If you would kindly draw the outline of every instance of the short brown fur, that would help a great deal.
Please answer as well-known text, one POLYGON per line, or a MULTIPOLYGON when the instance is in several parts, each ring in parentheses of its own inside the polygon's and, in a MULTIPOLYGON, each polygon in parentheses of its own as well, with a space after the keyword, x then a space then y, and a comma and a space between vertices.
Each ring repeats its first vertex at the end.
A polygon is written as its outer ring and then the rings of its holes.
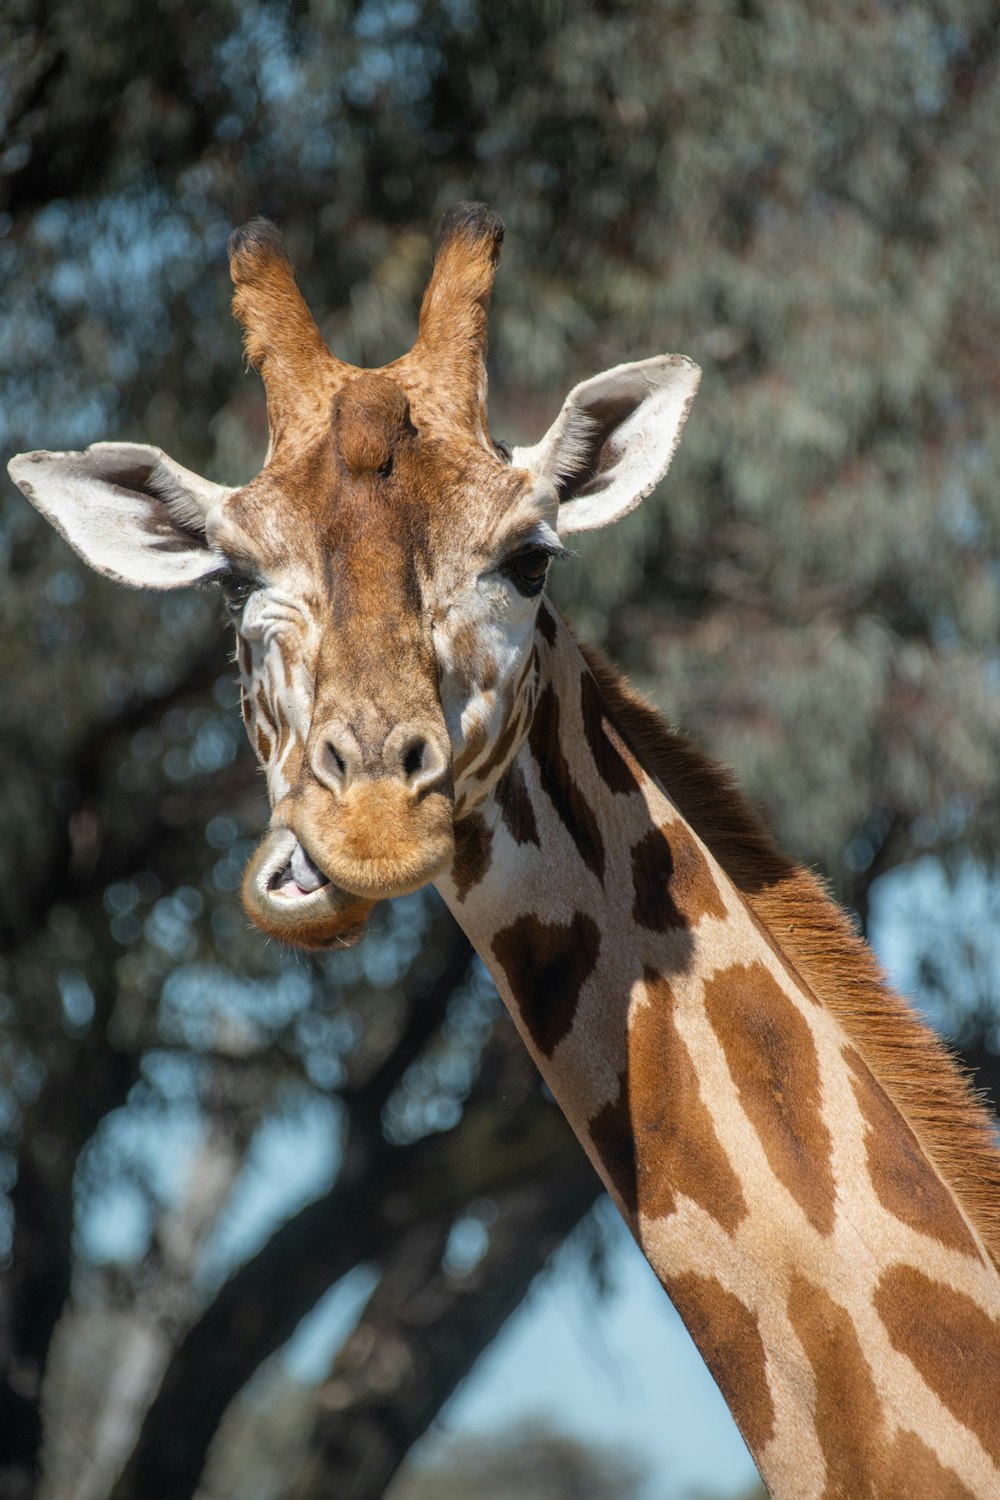
POLYGON ((1000 1389, 1000 1324, 965 1294, 940 1284, 913 1266, 895 1265, 884 1274, 873 1298, 874 1306, 887 1331, 893 1346, 910 1360, 926 1382, 956 1419, 975 1433, 996 1464, 1000 1465, 1000 1438, 996 1422, 997 1393, 1000 1389))
POLYGON ((818 1233, 831 1234, 835 1219, 835 1187, 832 1168, 832 1139, 822 1116, 819 1067, 814 1040, 806 1020, 763 964, 756 962, 720 969, 704 987, 705 1013, 723 1050, 744 1110, 756 1129, 775 1177, 786 1186, 818 1233))
POLYGON ((669 728, 657 712, 632 693, 622 676, 593 648, 581 648, 607 702, 609 717, 711 851, 778 947, 843 1027, 951 1187, 994 1262, 1000 1269, 1000 1153, 994 1148, 989 1117, 979 1098, 941 1041, 926 1030, 908 1006, 887 984, 875 958, 815 876, 784 855, 727 772, 669 728))
POLYGON ((421 307, 418 339, 412 354, 429 365, 441 361, 442 386, 436 393, 444 414, 466 430, 477 429, 485 439, 486 427, 484 363, 487 334, 487 315, 503 234, 501 219, 481 204, 464 204, 451 211, 443 220, 436 251, 433 274, 421 307))
POLYGON ((297 286, 295 274, 278 230, 268 220, 258 219, 232 234, 229 244, 230 268, 234 287, 233 314, 244 329, 244 344, 248 363, 260 373, 267 392, 268 414, 273 438, 280 438, 288 426, 311 425, 318 414, 327 412, 332 394, 355 370, 332 356, 297 286))
POLYGON ((788 1315, 816 1376, 816 1430, 826 1463, 826 1482, 821 1500, 905 1500, 918 1495, 940 1500, 963 1500, 971 1495, 955 1474, 946 1468, 915 1434, 903 1431, 890 1438, 883 1414, 883 1405, 861 1347, 852 1317, 823 1288, 797 1274, 793 1279, 788 1298, 788 1315), (858 1410, 860 1419, 856 1426, 846 1430, 841 1415, 848 1406, 858 1410))
POLYGON ((731 1234, 748 1212, 739 1180, 717 1136, 710 1111, 703 1100, 697 1071, 674 1020, 675 1000, 668 981, 651 969, 645 975, 646 1002, 635 1009, 630 1027, 628 1065, 619 1078, 619 1094, 593 1117, 588 1129, 629 1215, 657 1218, 673 1214, 679 1193, 693 1200, 731 1234))

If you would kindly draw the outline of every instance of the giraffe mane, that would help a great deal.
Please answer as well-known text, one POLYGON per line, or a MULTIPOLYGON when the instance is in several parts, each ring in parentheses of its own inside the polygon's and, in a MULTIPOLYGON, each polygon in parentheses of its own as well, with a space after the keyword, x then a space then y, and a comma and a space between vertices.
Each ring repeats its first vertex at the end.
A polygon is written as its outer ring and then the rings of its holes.
POLYGON ((709 848, 773 940, 821 1002, 834 1014, 894 1103, 899 1108, 979 1234, 992 1261, 1000 1268, 1000 1159, 989 1114, 982 1097, 944 1043, 920 1021, 910 1005, 890 987, 874 955, 815 875, 784 854, 729 772, 668 727, 657 711, 633 693, 625 678, 595 649, 581 644, 581 650, 600 687, 612 722, 633 748, 645 769, 657 778, 696 833, 709 848))

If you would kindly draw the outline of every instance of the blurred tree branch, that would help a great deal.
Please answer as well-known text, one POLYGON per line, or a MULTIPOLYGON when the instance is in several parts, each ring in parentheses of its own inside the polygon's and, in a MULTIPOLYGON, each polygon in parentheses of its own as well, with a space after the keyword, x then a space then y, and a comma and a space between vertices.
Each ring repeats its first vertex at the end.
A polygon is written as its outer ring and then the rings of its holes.
POLYGON ((466 1275, 451 1274, 441 1261, 446 1236, 425 1221, 417 1221, 399 1239, 358 1324, 337 1355, 328 1379, 317 1394, 317 1414, 302 1471, 288 1483, 286 1500, 316 1500, 334 1493, 346 1500, 379 1500, 406 1456, 472 1366, 482 1347, 493 1340, 557 1247, 593 1205, 602 1187, 582 1151, 568 1152, 558 1171, 532 1182, 520 1180, 490 1198, 496 1212, 484 1258, 466 1275))
MULTIPOLYGON (((136 697, 115 714, 95 725, 78 745, 71 749, 59 767, 58 779, 72 791, 52 829, 52 843, 38 858, 38 873, 9 893, 0 913, 0 939, 7 954, 28 943, 45 924, 53 906, 68 899, 83 901, 115 880, 124 878, 153 856, 158 841, 176 839, 177 826, 166 824, 156 810, 130 828, 128 840, 116 844, 102 833, 103 784, 116 743, 157 719, 171 706, 211 687, 225 667, 227 652, 223 641, 216 641, 195 656, 166 690, 136 697), (94 828, 85 853, 74 846, 74 821, 78 827, 81 813, 94 828)), ((212 798, 218 801, 219 786, 212 787, 212 798)))
POLYGON ((241 1266, 177 1348, 144 1424, 136 1447, 113 1493, 115 1500, 146 1496, 154 1485, 159 1500, 179 1500, 195 1492, 212 1438, 224 1411, 261 1362, 283 1344, 325 1291, 356 1265, 381 1262, 414 1225, 456 1214, 470 1200, 487 1196, 512 1182, 536 1177, 545 1184, 579 1154, 579 1146, 554 1106, 536 1094, 533 1099, 518 1099, 517 1109, 473 1096, 455 1129, 399 1147, 370 1132, 356 1140, 348 1133, 344 1163, 333 1189, 279 1228, 259 1253, 241 1266))

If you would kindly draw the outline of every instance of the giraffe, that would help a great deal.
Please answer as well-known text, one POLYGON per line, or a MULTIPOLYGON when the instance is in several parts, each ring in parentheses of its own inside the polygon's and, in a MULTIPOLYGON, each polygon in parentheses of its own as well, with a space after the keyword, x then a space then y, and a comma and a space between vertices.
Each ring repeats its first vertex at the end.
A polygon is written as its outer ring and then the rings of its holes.
POLYGON ((97 443, 83 453, 27 453, 10 462, 13 480, 90 565, 111 578, 156 590, 217 580, 235 623, 245 725, 266 777, 272 818, 243 880, 245 909, 264 931, 302 947, 333 948, 357 941, 376 902, 433 881, 488 966, 526 1045, 712 1372, 772 1495, 781 1500, 991 1498, 1000 1494, 1000 1171, 987 1116, 945 1050, 886 985, 873 957, 813 876, 784 857, 726 774, 670 730, 602 658, 578 645, 545 596, 547 568, 573 534, 613 523, 634 508, 666 473, 701 377, 691 360, 670 355, 619 366, 576 386, 540 442, 511 451, 491 440, 486 422, 485 325, 504 230, 483 205, 460 205, 444 217, 413 349, 378 371, 346 366, 325 347, 274 226, 258 219, 230 239, 235 312, 266 391, 270 441, 262 472, 240 489, 209 483, 145 444, 97 443))

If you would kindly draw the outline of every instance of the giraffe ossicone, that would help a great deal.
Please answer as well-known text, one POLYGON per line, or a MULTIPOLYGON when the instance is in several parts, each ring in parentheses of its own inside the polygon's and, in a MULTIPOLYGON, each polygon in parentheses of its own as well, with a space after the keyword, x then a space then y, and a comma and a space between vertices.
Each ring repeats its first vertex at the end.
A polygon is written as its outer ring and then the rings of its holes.
POLYGON ((9 465, 18 486, 94 569, 122 582, 159 589, 217 580, 235 621, 246 727, 266 776, 273 817, 243 881, 246 909, 264 930, 301 946, 334 947, 356 940, 374 903, 434 881, 490 968, 527 1046, 705 1357, 774 1496, 792 1500, 1000 1495, 1000 1165, 987 1116, 941 1046, 886 987, 870 954, 814 879, 779 853, 726 776, 671 732, 595 654, 582 652, 544 599, 547 569, 568 536, 624 517, 666 473, 699 382, 698 367, 678 355, 625 364, 574 387, 542 441, 509 454, 492 443, 486 420, 485 326, 503 228, 489 209, 464 204, 445 217, 413 349, 379 371, 360 370, 334 358, 304 303, 276 229, 258 220, 230 240, 235 311, 266 389, 270 440, 262 472, 240 489, 209 483, 144 444, 97 443, 82 454, 27 453, 9 465))

